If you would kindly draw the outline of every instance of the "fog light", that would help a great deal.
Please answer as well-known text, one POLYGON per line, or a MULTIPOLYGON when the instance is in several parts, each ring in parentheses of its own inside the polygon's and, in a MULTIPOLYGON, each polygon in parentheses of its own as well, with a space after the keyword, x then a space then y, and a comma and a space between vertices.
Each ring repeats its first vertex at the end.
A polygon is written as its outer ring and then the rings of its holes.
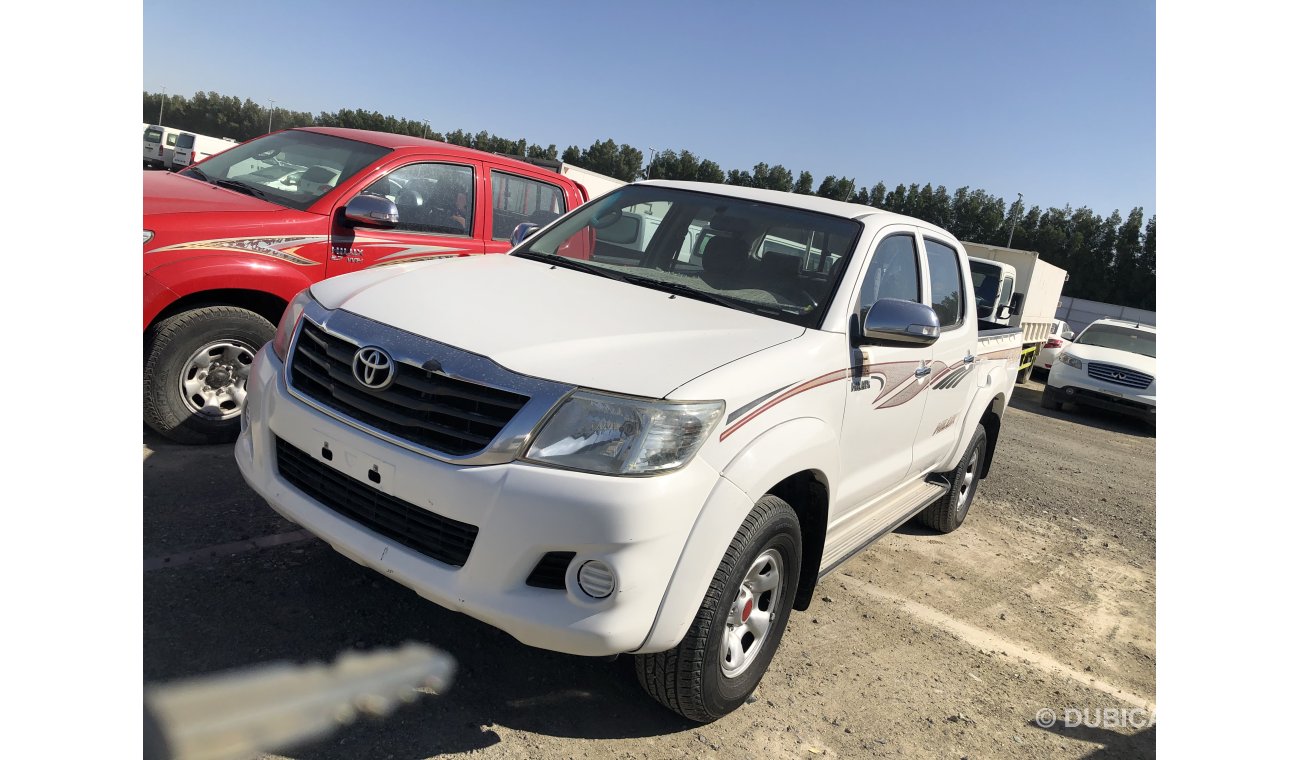
POLYGON ((1071 396, 1075 395, 1076 391, 1074 387, 1067 387, 1065 390, 1066 395, 1071 396))
POLYGON ((577 578, 580 588, 587 594, 595 598, 605 598, 611 594, 615 585, 614 575, 611 568, 596 559, 584 563, 578 572, 577 578))

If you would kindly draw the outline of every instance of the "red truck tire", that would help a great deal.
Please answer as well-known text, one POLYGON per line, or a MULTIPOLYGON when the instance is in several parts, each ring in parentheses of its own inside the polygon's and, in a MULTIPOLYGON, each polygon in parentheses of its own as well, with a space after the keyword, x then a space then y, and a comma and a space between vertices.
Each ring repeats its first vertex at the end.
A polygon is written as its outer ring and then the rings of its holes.
POLYGON ((275 326, 253 311, 231 306, 211 306, 182 312, 153 325, 148 335, 144 373, 144 418, 149 427, 171 440, 188 444, 232 443, 239 433, 247 376, 255 353, 274 336, 275 326))

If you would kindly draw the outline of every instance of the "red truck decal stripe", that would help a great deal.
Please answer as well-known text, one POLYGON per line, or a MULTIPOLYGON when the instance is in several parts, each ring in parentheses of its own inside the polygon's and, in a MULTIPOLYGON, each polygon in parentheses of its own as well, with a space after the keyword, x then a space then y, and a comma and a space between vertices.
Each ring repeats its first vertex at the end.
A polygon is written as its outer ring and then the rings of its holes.
POLYGON ((199 250, 222 250, 272 257, 300 266, 316 266, 320 263, 298 255, 296 251, 303 246, 311 243, 322 242, 327 239, 324 235, 289 237, 247 237, 201 240, 160 247, 150 251, 151 254, 168 251, 199 250))

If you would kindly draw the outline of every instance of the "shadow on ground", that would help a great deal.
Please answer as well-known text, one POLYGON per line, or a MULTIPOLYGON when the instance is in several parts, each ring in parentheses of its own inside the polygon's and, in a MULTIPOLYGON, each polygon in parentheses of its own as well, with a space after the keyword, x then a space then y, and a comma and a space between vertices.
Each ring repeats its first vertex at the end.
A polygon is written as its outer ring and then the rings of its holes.
MULTIPOLYGON (((495 628, 439 607, 339 555, 324 543, 314 540, 144 572, 144 679, 149 684, 276 662, 331 662, 346 650, 396 647, 410 640, 428 644, 453 655, 459 672, 446 695, 425 696, 382 719, 362 719, 315 743, 278 750, 295 758, 407 758, 470 751, 500 742, 499 730, 517 730, 552 736, 595 739, 653 736, 683 731, 695 726, 654 703, 639 687, 629 655, 612 661, 569 656, 527 647, 495 628)), ((274 513, 241 479, 230 446, 179 447, 146 433, 144 468, 144 525, 146 557, 297 529, 274 513)))

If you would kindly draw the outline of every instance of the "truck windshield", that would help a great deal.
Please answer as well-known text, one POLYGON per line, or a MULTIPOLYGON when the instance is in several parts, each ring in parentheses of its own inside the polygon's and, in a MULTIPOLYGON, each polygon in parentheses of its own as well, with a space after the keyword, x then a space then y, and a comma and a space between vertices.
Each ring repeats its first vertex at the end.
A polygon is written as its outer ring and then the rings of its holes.
POLYGON ((304 210, 335 187, 388 153, 391 149, 343 138, 306 131, 288 130, 242 144, 213 156, 200 166, 184 170, 182 174, 238 191, 242 191, 281 206, 304 210))
POLYGON ((1085 329, 1083 333, 1074 340, 1075 344, 1096 346, 1120 350, 1156 358, 1156 336, 1154 332, 1125 327, 1120 325, 1094 324, 1085 329))
POLYGON ((970 260, 970 267, 979 317, 983 318, 991 314, 998 300, 1001 268, 997 266, 974 260, 970 260))
POLYGON ((564 266, 809 327, 819 326, 863 226, 858 221, 780 205, 683 189, 631 184, 581 208, 553 227, 520 246, 513 255, 544 260, 568 259, 564 266))

